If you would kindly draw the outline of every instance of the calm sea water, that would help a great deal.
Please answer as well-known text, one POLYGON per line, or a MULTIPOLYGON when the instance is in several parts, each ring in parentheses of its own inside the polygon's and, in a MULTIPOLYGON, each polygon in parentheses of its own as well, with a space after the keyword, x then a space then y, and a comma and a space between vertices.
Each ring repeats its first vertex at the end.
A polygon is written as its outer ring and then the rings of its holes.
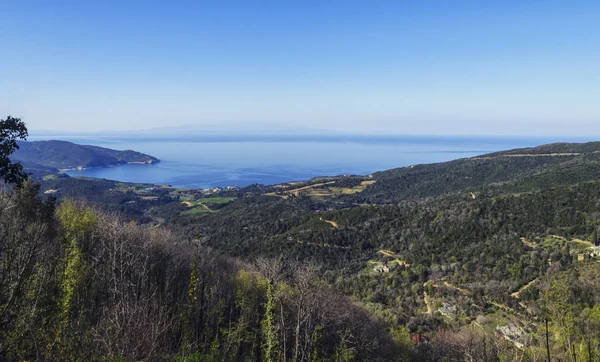
MULTIPOLYGON (((409 137, 304 138, 280 139, 240 139, 172 138, 84 138, 55 136, 54 139, 63 139, 78 143, 89 144, 121 150, 131 149, 157 157, 162 162, 152 165, 128 165, 67 172, 72 176, 83 176, 131 182, 166 184, 178 187, 192 187, 205 188, 255 184, 273 184, 297 180, 305 180, 317 176, 351 174, 365 175, 378 171, 417 164, 440 162, 514 148, 534 146, 551 141, 538 139, 409 137)), ((30 141, 45 137, 31 137, 30 141)))

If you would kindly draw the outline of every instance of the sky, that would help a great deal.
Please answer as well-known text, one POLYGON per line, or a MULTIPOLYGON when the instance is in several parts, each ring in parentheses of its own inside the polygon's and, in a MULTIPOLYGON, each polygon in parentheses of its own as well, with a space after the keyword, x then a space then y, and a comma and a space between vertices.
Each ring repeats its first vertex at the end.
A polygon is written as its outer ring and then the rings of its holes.
POLYGON ((264 129, 280 129, 285 132, 329 132, 371 134, 502 135, 543 136, 547 135, 600 136, 600 1, 444 1, 309 1, 56 1, 0 0, 0 118, 10 115, 24 119, 31 131, 129 131, 169 127, 258 132, 264 129))

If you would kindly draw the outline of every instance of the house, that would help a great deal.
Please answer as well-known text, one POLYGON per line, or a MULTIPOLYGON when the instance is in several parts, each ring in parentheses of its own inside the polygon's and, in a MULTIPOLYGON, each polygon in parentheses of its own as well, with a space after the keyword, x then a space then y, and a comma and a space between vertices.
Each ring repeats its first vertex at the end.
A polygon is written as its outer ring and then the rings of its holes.
POLYGON ((429 343, 429 339, 423 335, 419 333, 417 333, 410 336, 413 343, 415 346, 419 346, 423 344, 429 343))
POLYGON ((505 326, 497 326, 496 329, 505 339, 511 342, 518 348, 523 348, 527 343, 527 335, 524 330, 517 326, 513 322, 505 326))
POLYGON ((388 266, 383 264, 378 264, 374 267, 374 271, 378 273, 388 273, 390 270, 388 266))
POLYGON ((456 306, 446 303, 444 303, 443 306, 438 309, 439 313, 446 317, 452 316, 456 313, 457 309, 456 306))

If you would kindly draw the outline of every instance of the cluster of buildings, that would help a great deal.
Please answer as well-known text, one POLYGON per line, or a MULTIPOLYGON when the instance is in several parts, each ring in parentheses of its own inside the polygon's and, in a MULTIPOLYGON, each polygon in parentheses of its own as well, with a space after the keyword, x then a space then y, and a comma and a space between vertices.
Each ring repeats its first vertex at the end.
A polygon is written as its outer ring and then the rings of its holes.
POLYGON ((228 191, 237 190, 241 188, 238 186, 228 186, 226 187, 219 187, 203 189, 177 189, 172 191, 171 194, 175 196, 200 196, 204 195, 217 193, 223 191, 228 191))
POLYGON ((583 262, 589 259, 594 259, 600 257, 600 247, 599 245, 595 245, 586 249, 580 250, 576 250, 572 251, 572 254, 576 254, 577 256, 577 261, 579 262, 583 262))

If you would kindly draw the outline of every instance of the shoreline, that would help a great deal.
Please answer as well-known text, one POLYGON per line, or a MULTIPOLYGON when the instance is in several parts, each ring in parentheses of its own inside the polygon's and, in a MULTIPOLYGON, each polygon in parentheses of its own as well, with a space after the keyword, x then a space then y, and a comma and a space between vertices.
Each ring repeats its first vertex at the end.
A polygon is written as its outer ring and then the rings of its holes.
POLYGON ((156 161, 152 160, 144 161, 134 161, 113 165, 102 166, 84 167, 69 168, 63 169, 57 169, 62 173, 70 171, 83 171, 87 170, 105 168, 109 168, 121 166, 130 164, 139 165, 151 165, 155 164, 160 163, 160 159, 156 159, 156 161))

